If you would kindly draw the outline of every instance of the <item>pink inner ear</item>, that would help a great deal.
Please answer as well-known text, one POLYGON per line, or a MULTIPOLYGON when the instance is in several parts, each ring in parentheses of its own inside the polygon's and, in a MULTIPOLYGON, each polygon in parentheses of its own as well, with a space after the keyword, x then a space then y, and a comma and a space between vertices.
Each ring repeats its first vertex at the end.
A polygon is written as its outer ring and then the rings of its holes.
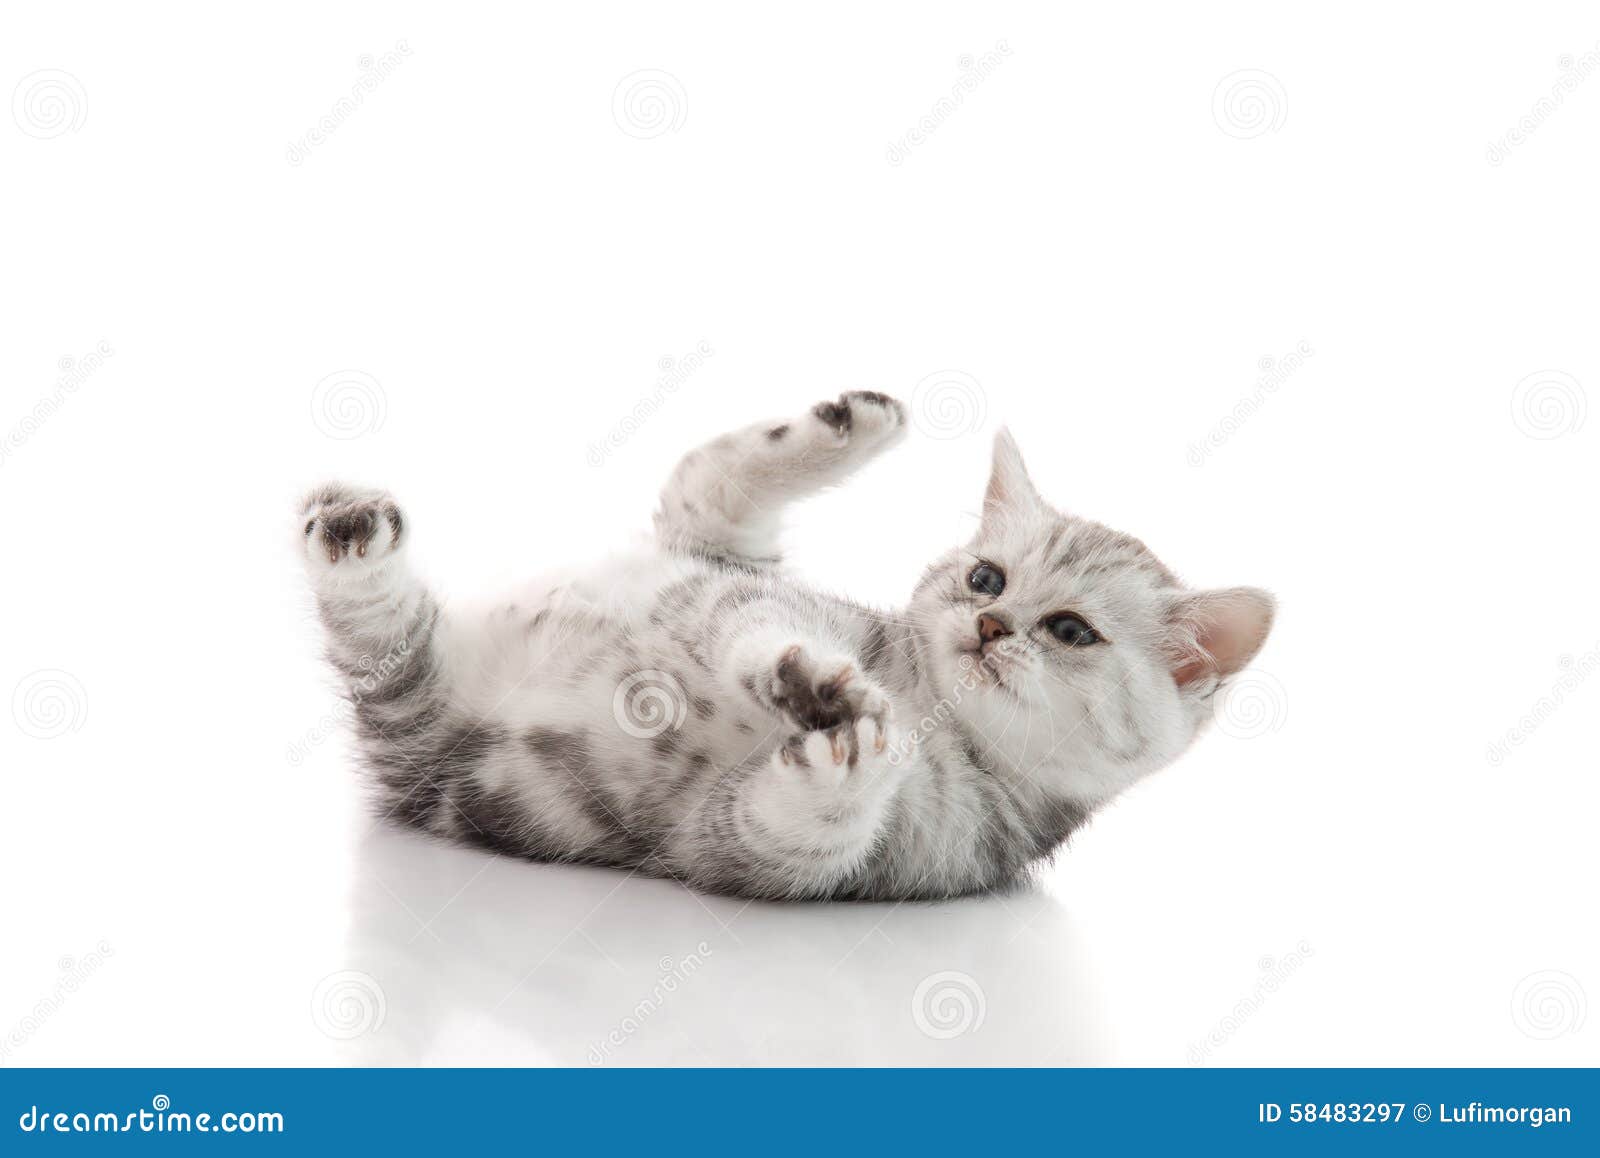
POLYGON ((1273 622, 1275 606, 1271 596, 1255 588, 1235 588, 1217 591, 1197 592, 1185 597, 1180 605, 1179 618, 1194 633, 1192 637, 1205 654, 1188 651, 1174 664, 1173 675, 1179 686, 1184 686, 1204 676, 1226 677, 1235 674, 1249 663, 1264 644, 1273 622))
POLYGON ((1194 657, 1180 664, 1174 671, 1174 678, 1180 687, 1185 686, 1204 675, 1213 670, 1213 665, 1208 661, 1198 657, 1194 657))

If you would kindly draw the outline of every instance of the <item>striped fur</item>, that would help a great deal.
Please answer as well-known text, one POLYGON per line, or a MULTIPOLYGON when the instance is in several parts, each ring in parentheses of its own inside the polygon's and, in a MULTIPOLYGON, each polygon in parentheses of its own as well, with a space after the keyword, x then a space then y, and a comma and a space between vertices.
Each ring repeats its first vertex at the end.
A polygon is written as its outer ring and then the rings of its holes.
POLYGON ((590 862, 675 878, 699 889, 768 898, 933 899, 1006 886, 1058 849, 1101 803, 1177 756, 1200 730, 1216 687, 1253 657, 1271 624, 1271 598, 1252 589, 1191 593, 1136 539, 1049 508, 1034 491, 1013 441, 1001 432, 978 535, 929 567, 903 610, 884 612, 812 590, 783 571, 776 532, 782 506, 840 481, 905 433, 904 407, 884 395, 860 392, 718 438, 682 460, 663 493, 654 546, 552 583, 537 584, 486 613, 447 613, 406 562, 410 526, 387 494, 331 484, 308 495, 297 526, 333 662, 349 686, 360 745, 383 816, 437 836, 532 860, 590 862), (1066 646, 1046 626, 1061 610, 1084 616, 1106 640, 1090 646, 1066 646), (967 578, 980 559, 1004 570, 1006 588, 996 596, 973 589, 967 578), (1011 632, 979 652, 978 615, 1011 632))

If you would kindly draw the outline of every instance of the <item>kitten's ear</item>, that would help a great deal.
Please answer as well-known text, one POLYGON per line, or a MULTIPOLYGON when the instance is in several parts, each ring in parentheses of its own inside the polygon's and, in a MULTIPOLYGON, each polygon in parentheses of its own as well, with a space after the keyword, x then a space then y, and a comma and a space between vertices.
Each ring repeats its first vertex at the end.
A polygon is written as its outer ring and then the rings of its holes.
POLYGON ((1180 688, 1206 676, 1221 679, 1233 675, 1248 665, 1264 644, 1275 618, 1275 599, 1262 589, 1247 587, 1182 592, 1175 594, 1168 619, 1171 625, 1169 656, 1174 677, 1180 688))
POLYGON ((1005 512, 1020 512, 1041 508, 1045 505, 1030 480, 1020 450, 1008 429, 1002 427, 995 436, 990 475, 985 496, 983 513, 984 519, 1005 512))

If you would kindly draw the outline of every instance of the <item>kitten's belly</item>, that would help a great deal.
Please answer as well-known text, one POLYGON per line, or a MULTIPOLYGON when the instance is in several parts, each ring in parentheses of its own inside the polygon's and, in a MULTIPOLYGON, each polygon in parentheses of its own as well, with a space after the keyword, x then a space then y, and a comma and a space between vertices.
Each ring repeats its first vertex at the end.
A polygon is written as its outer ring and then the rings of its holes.
POLYGON ((518 735, 541 729, 582 736, 588 751, 608 772, 630 780, 685 771, 686 765, 736 766, 777 742, 775 723, 745 696, 734 694, 702 651, 708 633, 693 611, 730 586, 754 581, 714 564, 664 553, 651 547, 616 555, 587 570, 549 574, 524 586, 515 596, 460 619, 463 646, 451 649, 458 665, 454 682, 467 710, 518 735))

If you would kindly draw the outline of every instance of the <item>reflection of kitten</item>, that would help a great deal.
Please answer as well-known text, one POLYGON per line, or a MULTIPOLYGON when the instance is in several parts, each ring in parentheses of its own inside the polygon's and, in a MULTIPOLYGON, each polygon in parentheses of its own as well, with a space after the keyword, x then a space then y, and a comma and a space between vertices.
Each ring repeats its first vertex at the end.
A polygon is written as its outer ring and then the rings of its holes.
POLYGON ((469 619, 450 617, 412 576, 403 554, 410 528, 389 496, 330 484, 311 493, 300 518, 303 546, 334 663, 349 681, 360 736, 385 815, 428 832, 527 859, 597 862, 680 879, 698 888, 772 898, 933 898, 1000 886, 1055 849, 1098 806, 1176 757, 1199 732, 1220 682, 1243 667, 1264 643, 1274 612, 1270 595, 1252 588, 1189 592, 1137 539, 1049 508, 1035 492, 1011 436, 998 436, 982 521, 974 540, 931 564, 902 612, 883 613, 811 590, 780 569, 775 528, 781 507, 845 477, 904 434, 905 409, 890 397, 857 391, 785 422, 760 424, 713 440, 681 461, 662 496, 655 548, 469 619))

